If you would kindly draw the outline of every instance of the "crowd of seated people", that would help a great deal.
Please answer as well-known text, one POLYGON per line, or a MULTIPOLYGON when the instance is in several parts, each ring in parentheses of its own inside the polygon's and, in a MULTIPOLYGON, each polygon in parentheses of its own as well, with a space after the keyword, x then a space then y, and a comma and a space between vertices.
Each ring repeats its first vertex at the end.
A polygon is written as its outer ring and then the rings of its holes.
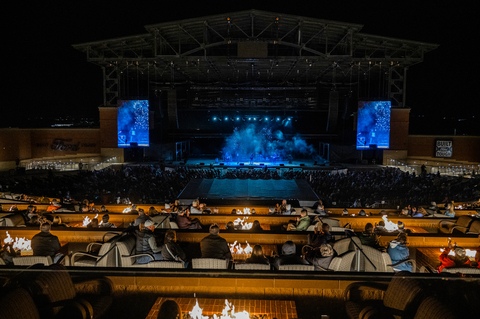
MULTIPOLYGON (((59 198, 63 198, 64 203, 75 204, 86 197, 91 203, 101 204, 130 202, 139 203, 162 203, 169 199, 175 199, 192 178, 240 178, 263 179, 305 179, 323 201, 322 205, 330 206, 334 203, 342 203, 342 206, 360 208, 370 208, 383 201, 395 202, 395 206, 405 207, 408 203, 417 206, 435 201, 442 204, 454 201, 469 201, 476 205, 480 196, 477 178, 465 179, 461 177, 441 176, 437 174, 416 175, 393 168, 386 168, 368 171, 349 171, 345 173, 333 174, 329 171, 313 171, 309 170, 295 171, 285 171, 280 175, 277 170, 253 169, 223 172, 223 170, 180 167, 164 171, 160 166, 146 165, 142 166, 126 166, 120 169, 108 168, 96 171, 80 171, 75 175, 49 174, 48 178, 34 177, 27 179, 20 177, 14 181, 10 179, 1 180, 2 187, 12 192, 59 198)), ((286 207, 281 203, 278 208, 282 213, 286 207)), ((323 211, 320 205, 319 212, 323 211)))

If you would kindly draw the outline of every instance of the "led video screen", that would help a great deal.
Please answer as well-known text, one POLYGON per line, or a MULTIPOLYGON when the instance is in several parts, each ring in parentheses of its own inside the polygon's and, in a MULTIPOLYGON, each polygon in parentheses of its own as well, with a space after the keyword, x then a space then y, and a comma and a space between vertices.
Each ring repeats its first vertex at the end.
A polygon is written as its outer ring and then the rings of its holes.
POLYGON ((121 100, 118 102, 117 121, 117 127, 118 147, 130 147, 134 146, 149 147, 149 104, 148 100, 121 100))
POLYGON ((390 126, 391 108, 391 101, 360 101, 358 107, 356 149, 388 149, 389 147, 390 126))

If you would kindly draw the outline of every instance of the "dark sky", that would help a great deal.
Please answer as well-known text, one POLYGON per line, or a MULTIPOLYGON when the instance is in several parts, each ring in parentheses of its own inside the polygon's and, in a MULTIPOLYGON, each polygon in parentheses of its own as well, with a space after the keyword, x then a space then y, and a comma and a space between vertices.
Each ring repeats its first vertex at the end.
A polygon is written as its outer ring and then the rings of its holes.
POLYGON ((363 28, 361 32, 440 44, 438 49, 425 55, 425 62, 410 68, 408 73, 407 106, 412 108, 412 113, 458 114, 465 115, 479 114, 477 103, 479 59, 474 53, 474 46, 478 41, 478 19, 474 19, 474 9, 468 5, 458 5, 464 1, 334 1, 290 1, 284 6, 281 1, 241 1, 241 4, 230 1, 132 1, 127 4, 117 1, 29 1, 5 11, 7 26, 3 33, 3 52, 9 58, 2 60, 8 85, 4 87, 1 122, 11 122, 41 115, 51 115, 98 116, 97 107, 103 103, 101 68, 87 62, 85 55, 73 49, 71 45, 81 43, 137 34, 145 33, 144 25, 235 11, 254 9, 306 16, 316 18, 362 24, 363 28))

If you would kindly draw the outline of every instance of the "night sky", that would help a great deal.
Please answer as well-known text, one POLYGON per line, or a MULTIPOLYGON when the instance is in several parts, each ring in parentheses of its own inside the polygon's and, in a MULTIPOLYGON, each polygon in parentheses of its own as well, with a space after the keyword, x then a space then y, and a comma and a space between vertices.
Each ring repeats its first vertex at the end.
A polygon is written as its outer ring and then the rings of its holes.
POLYGON ((119 1, 28 1, 4 11, 6 26, 3 32, 3 77, 9 82, 3 87, 0 126, 17 126, 29 118, 73 115, 78 116, 98 117, 98 108, 103 102, 101 68, 87 62, 84 54, 73 49, 70 45, 124 36, 146 33, 144 25, 243 10, 255 9, 365 25, 360 32, 439 44, 439 48, 425 55, 425 62, 410 68, 407 75, 407 106, 411 108, 413 115, 426 114, 467 117, 480 116, 479 108, 477 104, 479 59, 474 52, 474 47, 478 40, 478 19, 473 16, 475 10, 469 5, 458 5, 464 1, 334 1, 289 1, 287 5, 281 5, 281 1, 263 1, 241 1, 241 4, 228 1, 136 1, 125 4, 119 1))

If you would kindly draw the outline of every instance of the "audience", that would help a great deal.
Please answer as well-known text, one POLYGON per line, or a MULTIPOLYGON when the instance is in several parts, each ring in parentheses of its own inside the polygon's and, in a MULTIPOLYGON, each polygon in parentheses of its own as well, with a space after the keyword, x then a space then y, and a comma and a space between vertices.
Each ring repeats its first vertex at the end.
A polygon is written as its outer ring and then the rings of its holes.
MULTIPOLYGON (((140 208, 139 210, 138 208, 138 213, 139 217, 134 221, 133 226, 137 226, 141 224, 145 223, 146 220, 151 220, 151 218, 147 215, 145 214, 144 209, 140 208)), ((132 210, 133 212, 133 209, 132 210)))
POLYGON ((267 257, 264 255, 262 247, 259 245, 255 245, 253 248, 252 254, 250 258, 246 259, 246 263, 266 264, 270 264, 270 263, 267 257))
MULTIPOLYGON (((148 254, 153 256, 155 260, 162 260, 161 247, 158 246, 154 234, 155 227, 153 222, 147 218, 143 227, 141 225, 135 233, 136 237, 136 254, 148 254)), ((141 264, 147 264, 153 260, 148 256, 137 257, 136 263, 141 264)))
POLYGON ((186 254, 182 249, 176 242, 176 231, 169 229, 165 234, 164 244, 161 248, 161 253, 163 260, 170 261, 185 262, 185 267, 187 266, 186 261, 186 254))
MULTIPOLYGON (((393 265, 401 261, 409 259, 409 250, 407 246, 407 233, 400 233, 395 240, 391 241, 388 246, 387 251, 390 257, 393 265)), ((394 271, 408 271, 412 272, 413 266, 407 262, 394 267, 394 271)))
POLYGON ((296 225, 290 224, 288 225, 287 230, 292 231, 306 231, 310 225, 310 217, 309 217, 306 209, 302 209, 300 216, 301 217, 296 217, 296 225))
POLYGON ((207 258, 226 259, 230 260, 232 257, 227 241, 221 237, 219 235, 220 230, 218 225, 212 224, 209 229, 210 234, 201 240, 200 246, 201 250, 202 258, 207 258))
POLYGON ((282 251, 281 255, 275 257, 273 265, 278 270, 280 265, 301 264, 309 264, 306 260, 296 255, 296 247, 295 243, 291 241, 286 241, 282 246, 282 251))
POLYGON ((100 226, 98 227, 103 228, 117 228, 114 224, 109 222, 109 214, 104 214, 102 217, 102 222, 100 226))
POLYGON ((63 257, 63 254, 60 254, 60 250, 61 246, 58 237, 50 233, 51 227, 51 222, 43 218, 40 221, 40 228, 41 232, 33 236, 31 243, 32 248, 34 256, 50 256, 54 264, 63 257))
POLYGON ((334 236, 330 233, 330 226, 326 223, 318 222, 315 225, 314 233, 310 235, 310 245, 315 248, 317 248, 325 244, 332 244, 336 241, 335 240, 334 236))
MULTIPOLYGON (((365 226, 365 231, 361 233, 359 237, 362 244, 363 245, 369 246, 378 249, 384 249, 379 243, 378 237, 376 233, 374 232, 374 228, 372 224, 368 222, 365 226)), ((382 220, 383 224, 385 223, 382 220)))
POLYGON ((323 271, 328 270, 330 264, 334 257, 334 252, 333 247, 329 244, 323 244, 315 249, 309 250, 305 255, 305 259, 310 263, 315 266, 315 270, 319 271, 323 271))
POLYGON ((188 208, 186 209, 182 209, 180 213, 177 214, 176 219, 177 226, 181 229, 202 229, 202 225, 203 226, 198 218, 193 219, 189 217, 190 215, 189 209, 188 208))

